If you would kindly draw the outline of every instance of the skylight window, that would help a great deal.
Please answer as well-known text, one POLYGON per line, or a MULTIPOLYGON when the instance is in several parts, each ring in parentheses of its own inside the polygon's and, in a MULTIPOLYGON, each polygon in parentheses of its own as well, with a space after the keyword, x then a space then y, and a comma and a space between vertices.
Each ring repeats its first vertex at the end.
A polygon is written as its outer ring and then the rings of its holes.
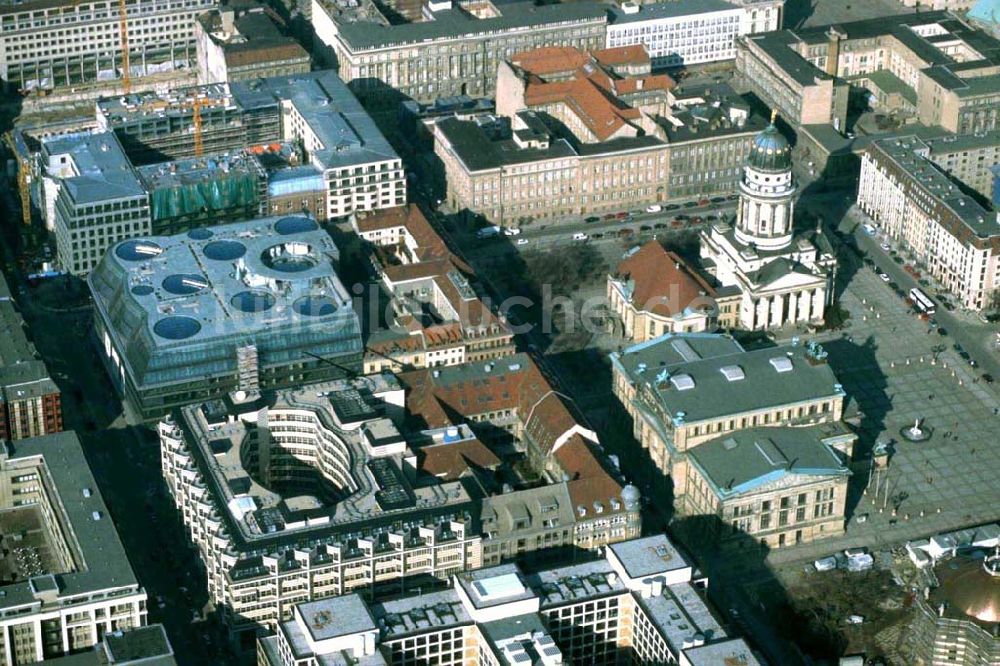
POLYGON ((791 359, 784 357, 775 357, 768 360, 777 373, 782 373, 789 372, 793 369, 793 365, 791 359))
POLYGON ((683 391, 692 389, 695 387, 695 383, 692 377, 687 374, 679 374, 671 377, 670 380, 674 387, 679 391, 683 391))
POLYGON ((745 374, 742 368, 737 365, 722 366, 720 370, 729 382, 733 382, 742 380, 745 378, 745 374))

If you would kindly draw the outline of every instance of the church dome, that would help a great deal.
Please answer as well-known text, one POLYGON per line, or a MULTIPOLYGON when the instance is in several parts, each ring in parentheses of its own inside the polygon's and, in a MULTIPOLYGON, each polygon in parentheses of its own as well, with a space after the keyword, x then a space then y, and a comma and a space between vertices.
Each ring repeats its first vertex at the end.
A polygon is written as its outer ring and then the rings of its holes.
POLYGON ((749 167, 762 171, 770 171, 774 172, 790 170, 792 166, 791 147, 788 142, 772 122, 767 128, 755 136, 752 144, 747 163, 749 167))
POLYGON ((987 625, 997 625, 1000 621, 1000 555, 995 554, 982 560, 960 557, 953 558, 937 568, 936 572, 941 584, 935 591, 933 602, 944 603, 949 614, 972 619, 987 625))

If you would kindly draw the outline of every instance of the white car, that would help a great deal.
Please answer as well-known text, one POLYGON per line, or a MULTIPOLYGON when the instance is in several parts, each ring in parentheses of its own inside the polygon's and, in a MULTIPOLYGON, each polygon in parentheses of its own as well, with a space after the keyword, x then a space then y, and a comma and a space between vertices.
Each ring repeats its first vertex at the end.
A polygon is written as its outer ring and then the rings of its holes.
POLYGON ((885 273, 879 273, 879 277, 882 281, 887 283, 891 281, 891 280, 890 276, 885 273))
POLYGON ((653 204, 647 207, 646 210, 647 213, 656 213, 661 212, 662 208, 662 206, 653 204))
POLYGON ((585 233, 582 233, 578 232, 573 235, 572 239, 575 241, 584 241, 588 240, 589 236, 585 233))
POLYGON ((886 242, 882 242, 880 246, 883 251, 890 251, 891 249, 890 245, 886 242))
POLYGON ((526 245, 530 242, 525 238, 521 238, 517 240, 516 244, 520 246, 525 245, 526 245))
POLYGON ((520 235, 522 231, 520 228, 506 228, 503 233, 509 237, 520 235))

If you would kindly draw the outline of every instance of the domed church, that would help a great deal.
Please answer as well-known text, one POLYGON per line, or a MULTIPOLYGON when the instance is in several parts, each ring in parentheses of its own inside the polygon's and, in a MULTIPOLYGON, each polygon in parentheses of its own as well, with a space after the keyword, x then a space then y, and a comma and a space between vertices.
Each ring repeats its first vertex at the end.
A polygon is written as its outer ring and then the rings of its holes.
POLYGON ((770 125, 755 137, 744 170, 735 220, 718 223, 701 235, 701 256, 704 269, 715 277, 720 286, 720 296, 733 291, 740 293, 736 317, 739 327, 752 330, 777 328, 800 323, 822 324, 827 305, 832 302, 834 277, 836 262, 831 246, 818 228, 800 232, 794 229, 794 199, 797 189, 792 174, 791 146, 776 128, 773 114, 770 125))

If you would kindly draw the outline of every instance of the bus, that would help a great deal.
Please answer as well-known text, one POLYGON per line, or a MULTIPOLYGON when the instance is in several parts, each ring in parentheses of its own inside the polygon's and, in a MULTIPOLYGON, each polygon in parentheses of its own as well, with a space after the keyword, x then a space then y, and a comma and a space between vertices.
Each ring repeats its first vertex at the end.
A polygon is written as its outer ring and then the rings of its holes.
POLYGON ((933 301, 919 288, 914 288, 910 290, 909 295, 910 299, 914 302, 914 305, 919 312, 932 315, 936 312, 936 307, 933 301))

